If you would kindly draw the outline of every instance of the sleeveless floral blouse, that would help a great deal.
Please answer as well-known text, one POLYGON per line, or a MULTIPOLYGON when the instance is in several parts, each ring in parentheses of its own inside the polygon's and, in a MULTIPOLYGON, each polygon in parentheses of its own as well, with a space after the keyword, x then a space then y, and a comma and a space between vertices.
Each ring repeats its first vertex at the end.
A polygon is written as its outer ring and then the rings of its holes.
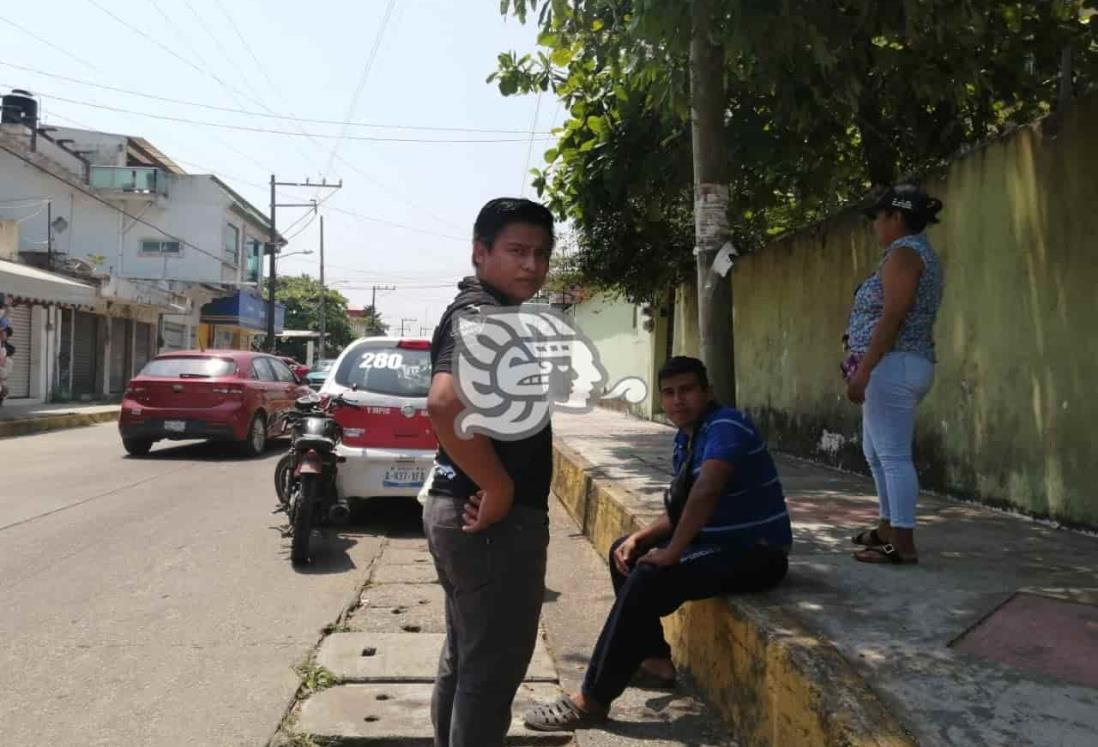
POLYGON ((883 313, 884 293, 880 270, 892 251, 900 247, 909 247, 918 253, 924 266, 916 291, 914 303, 900 329, 892 351, 916 353, 936 363, 933 328, 943 291, 943 277, 940 262, 926 235, 922 233, 900 237, 886 248, 875 272, 863 282, 856 292, 847 330, 847 347, 852 353, 864 353, 868 350, 873 330, 883 313))

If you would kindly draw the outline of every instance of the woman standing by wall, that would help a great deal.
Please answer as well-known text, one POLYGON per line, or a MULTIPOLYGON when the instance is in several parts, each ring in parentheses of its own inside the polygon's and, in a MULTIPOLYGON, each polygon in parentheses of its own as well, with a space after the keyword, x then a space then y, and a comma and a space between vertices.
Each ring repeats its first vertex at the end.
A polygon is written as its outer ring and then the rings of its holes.
POLYGON ((899 184, 886 191, 864 212, 872 221, 872 232, 884 251, 878 267, 856 292, 846 338, 848 356, 843 366, 849 400, 863 407, 863 449, 875 482, 880 508, 879 526, 859 533, 852 542, 865 547, 854 555, 856 560, 873 563, 917 563, 918 555, 914 540, 915 508, 920 486, 911 456, 916 407, 930 389, 934 376, 935 355, 933 327, 942 296, 943 283, 940 262, 923 229, 936 221, 942 204, 912 184, 899 184))

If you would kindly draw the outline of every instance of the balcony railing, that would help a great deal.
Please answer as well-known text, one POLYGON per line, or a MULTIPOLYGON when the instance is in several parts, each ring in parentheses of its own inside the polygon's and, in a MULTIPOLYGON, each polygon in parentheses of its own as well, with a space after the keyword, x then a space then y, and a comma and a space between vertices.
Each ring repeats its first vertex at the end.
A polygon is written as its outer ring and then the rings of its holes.
POLYGON ((89 177, 89 185, 95 188, 138 195, 155 195, 168 196, 169 177, 167 173, 153 167, 123 167, 91 166, 89 177))

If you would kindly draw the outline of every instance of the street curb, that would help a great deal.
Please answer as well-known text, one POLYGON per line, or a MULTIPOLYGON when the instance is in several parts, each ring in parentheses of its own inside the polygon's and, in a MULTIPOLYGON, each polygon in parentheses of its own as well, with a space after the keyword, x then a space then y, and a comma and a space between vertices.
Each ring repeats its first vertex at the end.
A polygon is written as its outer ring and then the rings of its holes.
POLYGON ((0 421, 0 438, 6 438, 98 424, 115 421, 119 418, 120 407, 109 411, 85 414, 71 413, 5 421, 0 421))
MULTIPOLYGON (((800 747, 915 747, 917 742, 888 710, 857 671, 829 641, 810 632, 794 615, 765 601, 765 597, 739 596, 718 598, 686 604, 663 622, 677 665, 687 669, 708 703, 716 707, 742 747, 796 745, 800 747)), ((572 448, 555 439, 553 490, 582 531, 605 558, 614 539, 647 524, 654 517, 629 508, 638 502, 572 448)))

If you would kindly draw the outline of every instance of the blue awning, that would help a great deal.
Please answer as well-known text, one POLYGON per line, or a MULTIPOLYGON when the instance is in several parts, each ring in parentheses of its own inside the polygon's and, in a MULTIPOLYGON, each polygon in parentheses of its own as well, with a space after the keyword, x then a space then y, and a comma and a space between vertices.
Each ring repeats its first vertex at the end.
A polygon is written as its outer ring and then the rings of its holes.
MULTIPOLYGON (((232 295, 216 299, 202 307, 200 320, 204 323, 219 325, 231 325, 266 332, 267 326, 266 302, 258 296, 243 290, 232 295)), ((275 334, 279 333, 284 329, 285 305, 276 302, 275 309, 275 334)))

